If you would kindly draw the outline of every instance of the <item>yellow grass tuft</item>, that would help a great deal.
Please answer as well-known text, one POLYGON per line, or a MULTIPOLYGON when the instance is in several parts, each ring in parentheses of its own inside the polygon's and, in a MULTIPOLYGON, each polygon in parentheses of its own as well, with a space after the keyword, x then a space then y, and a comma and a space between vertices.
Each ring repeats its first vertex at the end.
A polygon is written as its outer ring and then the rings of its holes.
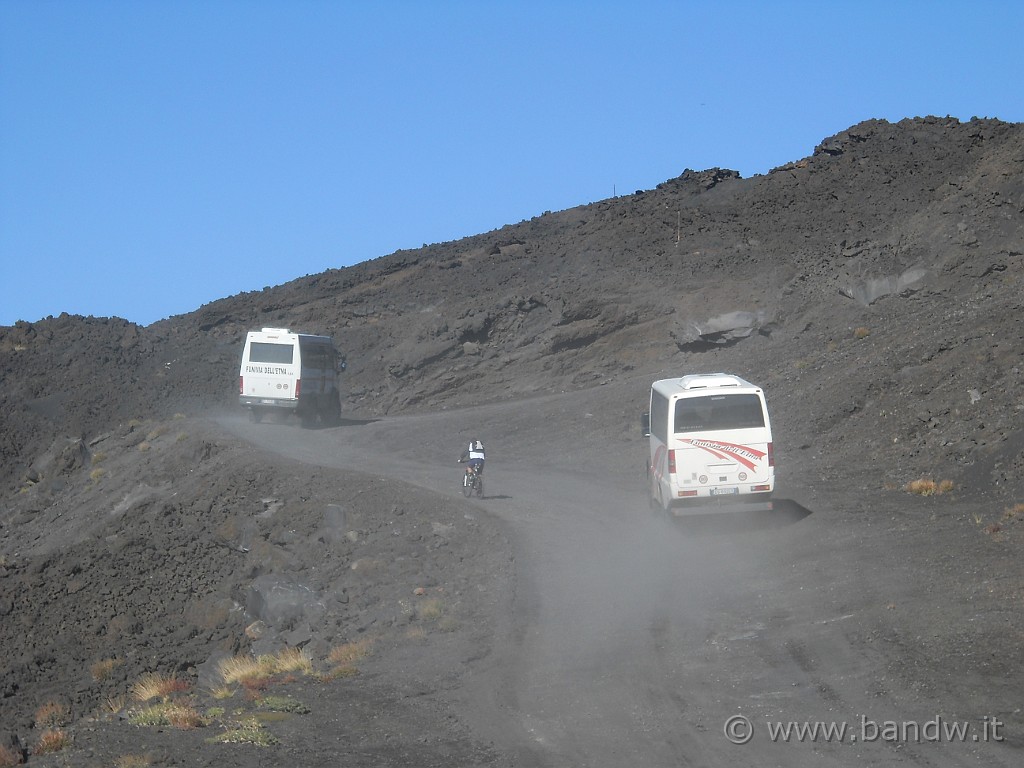
POLYGON ((145 755, 139 755, 130 754, 124 755, 117 758, 114 763, 114 768, 147 768, 153 764, 151 756, 145 755))
POLYGON ((346 643, 332 648, 328 655, 327 660, 333 665, 346 665, 351 664, 368 656, 372 649, 373 641, 371 638, 364 638, 360 640, 346 643))
POLYGON ((133 685, 131 690, 133 698, 137 701, 146 702, 156 698, 164 698, 174 693, 188 690, 189 685, 186 681, 182 681, 173 676, 163 675, 156 673, 148 673, 133 685))
POLYGON ((54 753, 62 750, 69 746, 72 742, 71 735, 60 729, 51 729, 43 732, 40 736, 35 746, 32 751, 32 755, 40 755, 54 753))
POLYGON ((1003 514, 1003 520, 1008 521, 1015 520, 1015 519, 1024 515, 1024 503, 1019 503, 1011 507, 1006 509, 1003 514))
POLYGON ((952 491, 954 487, 954 483, 950 480, 943 480, 937 483, 933 480, 928 478, 923 478, 906 483, 904 490, 913 494, 923 496, 940 495, 952 491))
POLYGON ((254 657, 246 655, 241 655, 223 659, 218 664, 218 670, 225 684, 240 683, 251 679, 268 677, 274 673, 269 656, 254 657))
POLYGON ((439 598, 429 598, 419 603, 416 610, 417 616, 421 619, 430 621, 439 619, 444 613, 444 606, 443 601, 439 598))
POLYGON ((168 724, 173 727, 186 730, 205 726, 206 722, 202 715, 190 705, 179 702, 173 702, 167 706, 165 714, 168 724))
POLYGON ((0 768, 12 768, 22 764, 22 755, 11 747, 0 744, 0 768))
POLYGON ((853 334, 854 338, 858 339, 863 339, 869 336, 871 332, 869 328, 861 326, 854 329, 853 334))
POLYGON ((333 668, 327 672, 321 673, 316 678, 322 682, 328 682, 341 679, 358 676, 360 673, 357 667, 351 664, 345 664, 333 668))
POLYGON ((274 655, 264 655, 257 657, 243 655, 223 659, 218 665, 218 669, 225 684, 239 683, 243 684, 274 676, 273 675, 299 672, 303 674, 309 674, 313 671, 312 660, 304 650, 297 648, 287 648, 274 655))
POLYGON ((116 714, 124 710, 127 705, 127 697, 124 693, 116 696, 108 696, 104 701, 102 709, 112 714, 116 714))
POLYGON ((202 715, 190 704, 178 701, 165 701, 132 713, 128 721, 134 725, 157 727, 168 726, 186 730, 203 727, 207 724, 202 715))
POLYGON ((69 724, 70 720, 70 710, 65 704, 51 700, 41 705, 35 712, 35 728, 57 728, 69 724))
POLYGON ((90 479, 94 482, 98 482, 106 473, 106 470, 102 467, 97 467, 92 470, 89 475, 90 479))
POLYGON ((278 673, 296 673, 309 674, 313 671, 312 661, 308 654, 302 649, 298 648, 286 648, 273 657, 278 673))
POLYGON ((97 661, 90 666, 90 672, 96 683, 107 679, 116 667, 124 662, 118 659, 111 658, 97 661))

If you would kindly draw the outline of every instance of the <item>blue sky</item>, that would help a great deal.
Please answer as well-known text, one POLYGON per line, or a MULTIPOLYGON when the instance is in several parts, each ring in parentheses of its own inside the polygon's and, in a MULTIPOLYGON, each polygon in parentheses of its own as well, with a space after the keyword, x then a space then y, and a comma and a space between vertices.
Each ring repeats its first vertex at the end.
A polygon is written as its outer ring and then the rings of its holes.
POLYGON ((967 2, 740 2, 485 2, 327 2, 316 0, 0 0, 0 325, 67 313, 122 317, 144 325, 220 298, 408 249, 485 232, 541 214, 653 187, 689 168, 729 167, 747 177, 809 155, 821 140, 866 119, 944 115, 1024 121, 1024 2, 967 2))

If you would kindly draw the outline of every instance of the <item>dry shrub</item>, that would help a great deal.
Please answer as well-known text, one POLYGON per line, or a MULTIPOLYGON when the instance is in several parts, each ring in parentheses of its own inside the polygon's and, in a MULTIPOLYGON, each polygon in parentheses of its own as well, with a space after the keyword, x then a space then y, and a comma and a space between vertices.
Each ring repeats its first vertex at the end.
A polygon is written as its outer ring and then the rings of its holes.
POLYGON ((225 685, 211 689, 211 696, 216 700, 224 700, 233 697, 235 690, 229 686, 225 685))
POLYGON ((69 724, 70 720, 70 710, 65 704, 50 700, 42 705, 35 711, 35 728, 57 728, 69 724))
POLYGON ((105 700, 103 706, 105 710, 112 714, 116 714, 124 710, 127 705, 127 696, 123 694, 115 696, 108 696, 105 700))
POLYGON ((287 648, 274 655, 264 655, 257 657, 243 655, 223 659, 218 665, 218 669, 225 684, 239 683, 246 687, 253 686, 259 681, 266 681, 275 675, 296 672, 307 674, 312 672, 312 660, 304 650, 297 648, 287 648))
POLYGON ((1009 521, 1014 520, 1024 514, 1024 503, 1019 503, 1011 507, 1006 509, 1003 514, 1003 521, 1009 521))
POLYGON ((443 601, 439 598, 430 598, 419 603, 416 612, 418 617, 424 620, 437 620, 444 614, 444 608, 443 601))
POLYGON ((859 339, 863 339, 870 335, 871 332, 869 328, 861 326, 856 328, 853 332, 854 338, 859 339))
POLYGON ((987 525, 984 529, 984 533, 991 535, 997 534, 1002 530, 1002 526, 999 522, 994 522, 987 525))
POLYGON ((128 719, 131 724, 141 726, 161 727, 168 726, 186 730, 205 726, 206 722, 200 713, 190 704, 183 702, 170 701, 153 705, 132 713, 128 719))
POLYGON ((364 638, 360 640, 346 643, 332 648, 327 658, 332 665, 346 665, 351 664, 366 657, 371 651, 374 641, 370 638, 364 638))
POLYGON ((287 696, 267 696, 257 701, 256 704, 260 709, 272 712, 302 714, 309 714, 312 710, 306 705, 300 701, 287 696))
POLYGON ((308 654, 301 648, 286 648, 278 653, 274 658, 278 673, 299 672, 299 673, 308 674, 312 672, 312 661, 308 654))
POLYGON ((137 701, 144 702, 157 698, 164 698, 174 693, 186 691, 190 687, 188 682, 180 680, 173 676, 163 675, 156 673, 148 673, 133 685, 131 690, 133 698, 137 701))
POLYGON ((205 726, 206 722, 200 713, 190 705, 178 702, 170 703, 166 708, 165 716, 169 725, 176 728, 186 730, 205 726))
POLYGON ((102 467, 97 467, 90 472, 89 477, 93 482, 97 482, 106 474, 106 470, 102 467))
POLYGON ((0 744, 0 768, 13 768, 23 763, 22 754, 11 747, 0 744))
POLYGON ((60 751, 71 745, 72 740, 71 736, 61 729, 50 729, 41 734, 32 752, 33 755, 39 755, 48 754, 60 751))
POLYGON ((272 677, 255 677, 244 679, 241 683, 246 701, 254 701, 262 697, 264 693, 270 686, 272 681, 272 677))
POLYGON ((108 678, 115 668, 124 662, 122 660, 110 658, 97 661, 90 666, 90 672, 95 682, 100 682, 108 678))
POLYGON ((443 632, 454 632, 458 630, 460 626, 459 622, 453 616, 443 616, 438 620, 437 625, 438 629, 443 632))
POLYGON ((319 675, 318 678, 321 682, 329 682, 335 680, 358 676, 360 673, 356 666, 349 664, 337 666, 326 672, 319 675))
POLYGON ((236 724, 236 727, 227 730, 218 736, 208 740, 212 742, 231 743, 247 743, 259 746, 272 746, 280 743, 258 720, 252 718, 243 722, 236 724))
POLYGON ((152 758, 147 755, 139 755, 130 754, 124 755, 117 758, 114 763, 114 768, 148 768, 152 763, 152 758))
POLYGON ((904 489, 908 492, 917 495, 923 496, 940 495, 952 491, 954 487, 952 480, 943 480, 937 483, 933 480, 928 478, 922 478, 907 483, 904 489))
POLYGON ((272 657, 266 656, 254 657, 246 655, 241 655, 223 659, 218 664, 218 670, 225 684, 240 683, 251 680, 266 678, 273 674, 272 657))

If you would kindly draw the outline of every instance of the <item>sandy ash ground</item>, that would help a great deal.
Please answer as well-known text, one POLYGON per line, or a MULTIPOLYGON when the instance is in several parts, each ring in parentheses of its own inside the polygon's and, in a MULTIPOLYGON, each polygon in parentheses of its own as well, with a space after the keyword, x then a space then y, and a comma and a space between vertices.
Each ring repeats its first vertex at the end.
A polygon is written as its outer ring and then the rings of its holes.
POLYGON ((462 241, 433 245, 220 301, 145 328, 116 319, 62 316, 0 329, 0 453, 4 457, 0 539, 0 734, 7 758, 35 765, 386 765, 401 766, 841 765, 1018 766, 1024 753, 1022 702, 1024 459, 1021 304, 1024 141, 1018 124, 928 118, 892 124, 871 120, 824 140, 809 157, 749 180, 719 169, 687 173, 652 190, 545 215, 462 241), (667 520, 646 505, 639 419, 651 380, 696 371, 730 371, 763 385, 772 411, 779 488, 772 512, 667 520), (344 423, 331 428, 248 422, 232 401, 244 331, 264 325, 330 333, 349 354, 344 423), (488 444, 486 499, 461 499, 456 460, 463 442, 476 435, 488 444), (791 722, 847 725, 843 738, 771 738, 770 727, 791 722), (260 656, 279 661, 244 684, 223 682, 221 661, 260 656), (754 727, 748 744, 733 744, 722 729, 743 716, 754 727), (133 695, 149 673, 170 684, 146 702, 133 695), (945 481, 943 494, 910 494, 908 482, 945 481), (283 669, 293 650, 301 649, 306 669, 283 669))

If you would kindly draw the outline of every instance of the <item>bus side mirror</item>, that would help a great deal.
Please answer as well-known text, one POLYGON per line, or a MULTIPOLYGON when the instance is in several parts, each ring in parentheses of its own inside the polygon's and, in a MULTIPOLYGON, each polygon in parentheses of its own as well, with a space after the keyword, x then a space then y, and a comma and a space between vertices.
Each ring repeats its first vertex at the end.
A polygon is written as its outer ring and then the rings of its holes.
POLYGON ((641 432, 643 437, 649 437, 651 433, 650 432, 650 413, 643 413, 641 416, 641 432))

